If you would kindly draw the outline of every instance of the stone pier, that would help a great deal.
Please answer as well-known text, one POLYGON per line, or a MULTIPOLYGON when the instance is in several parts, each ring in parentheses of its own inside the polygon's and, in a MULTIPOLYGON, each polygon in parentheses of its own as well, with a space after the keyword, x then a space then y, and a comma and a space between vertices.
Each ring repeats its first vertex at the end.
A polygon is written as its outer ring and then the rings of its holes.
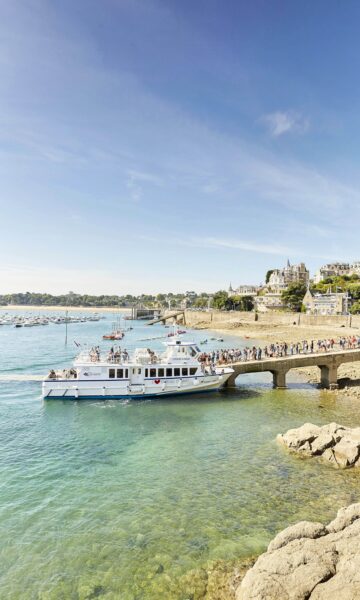
POLYGON ((259 360, 242 361, 226 365, 234 368, 234 374, 228 379, 227 386, 234 386, 236 378, 241 374, 261 372, 271 372, 273 376, 273 384, 275 388, 286 388, 286 376, 289 370, 295 368, 317 366, 320 371, 320 375, 321 385, 326 388, 336 389, 337 385, 337 377, 338 367, 343 363, 355 362, 360 361, 360 349, 351 349, 339 351, 323 352, 311 354, 302 354, 277 358, 266 358, 259 360))
POLYGON ((332 389, 338 389, 337 375, 338 367, 333 365, 320 365, 321 379, 321 386, 325 388, 332 389))
POLYGON ((286 384, 286 378, 287 370, 279 369, 281 370, 272 371, 273 379, 273 387, 275 388, 284 389, 287 387, 286 384))

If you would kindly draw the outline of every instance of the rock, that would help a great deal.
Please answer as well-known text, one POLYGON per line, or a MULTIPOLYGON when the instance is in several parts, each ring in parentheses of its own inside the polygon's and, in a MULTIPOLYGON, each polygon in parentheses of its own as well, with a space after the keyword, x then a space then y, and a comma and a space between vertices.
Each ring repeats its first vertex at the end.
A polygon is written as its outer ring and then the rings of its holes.
POLYGON ((312 448, 308 440, 305 443, 300 446, 297 450, 299 454, 307 456, 312 456, 312 448))
POLYGON ((360 440, 355 440, 348 438, 343 437, 333 448, 334 455, 337 463, 341 467, 345 468, 354 464, 359 456, 360 452, 360 440))
POLYGON ((337 467, 339 466, 335 458, 334 453, 332 448, 329 448, 325 450, 321 456, 321 459, 322 461, 330 463, 332 466, 337 467))
POLYGON ((336 423, 332 423, 319 427, 308 422, 300 428, 290 430, 284 434, 277 435, 277 441, 286 446, 290 451, 295 452, 302 456, 318 456, 325 462, 339 468, 346 468, 354 466, 360 466, 360 427, 352 429, 344 427, 336 423))
POLYGON ((294 525, 290 526, 278 534, 270 543, 268 547, 268 551, 271 552, 285 545, 294 540, 302 538, 308 538, 312 539, 326 534, 328 529, 321 523, 317 523, 305 521, 302 521, 294 525))
POLYGON ((249 570, 235 592, 236 600, 318 600, 355 600, 360 598, 360 555, 358 550, 360 543, 360 503, 339 510, 335 519, 327 527, 319 523, 301 522, 280 532, 269 545, 267 552, 260 556, 253 567, 249 570))
POLYGON ((331 433, 321 432, 319 436, 314 440, 311 446, 312 452, 314 455, 318 454, 322 454, 326 449, 334 445, 335 445, 336 441, 331 433))
POLYGON ((292 429, 282 435, 277 436, 277 440, 287 446, 288 448, 296 450, 306 442, 311 443, 319 434, 321 428, 313 424, 309 423, 305 423, 304 425, 296 429, 292 429))
POLYGON ((360 503, 356 503, 344 508, 341 508, 338 512, 336 518, 328 524, 326 528, 328 532, 332 533, 340 531, 347 527, 351 524, 356 520, 360 518, 360 503))
POLYGON ((331 435, 334 438, 336 442, 340 440, 346 430, 346 428, 334 422, 330 423, 321 427, 322 433, 326 433, 331 435))
POLYGON ((156 574, 160 574, 164 572, 164 566, 160 563, 157 568, 155 572, 156 574))

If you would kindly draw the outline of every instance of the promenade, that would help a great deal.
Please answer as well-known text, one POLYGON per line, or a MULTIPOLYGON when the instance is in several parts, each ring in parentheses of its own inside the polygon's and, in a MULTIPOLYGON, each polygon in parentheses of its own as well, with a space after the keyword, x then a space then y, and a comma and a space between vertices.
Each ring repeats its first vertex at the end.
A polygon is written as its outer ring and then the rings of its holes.
POLYGON ((269 372, 273 374, 273 387, 278 388, 286 388, 286 375, 292 369, 317 366, 320 372, 320 385, 325 388, 336 389, 338 385, 338 369, 341 364, 360 361, 360 338, 355 336, 350 338, 340 338, 336 343, 334 339, 305 342, 301 344, 272 344, 263 348, 257 347, 215 351, 208 353, 203 353, 202 358, 205 363, 212 360, 219 366, 230 366, 234 369, 234 373, 227 381, 227 386, 234 386, 238 376, 248 373, 269 372))

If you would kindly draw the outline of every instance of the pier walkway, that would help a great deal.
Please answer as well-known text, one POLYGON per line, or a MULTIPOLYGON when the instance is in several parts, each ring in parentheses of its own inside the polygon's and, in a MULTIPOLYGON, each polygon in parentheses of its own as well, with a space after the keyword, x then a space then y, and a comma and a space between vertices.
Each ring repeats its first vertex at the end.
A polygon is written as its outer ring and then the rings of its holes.
POLYGON ((161 322, 165 324, 166 320, 171 319, 175 319, 176 322, 179 316, 183 316, 183 322, 185 325, 185 310, 178 310, 180 311, 171 312, 167 312, 164 314, 148 322, 147 325, 153 325, 161 322))
POLYGON ((265 358, 258 360, 251 360, 235 362, 231 362, 225 365, 234 369, 234 374, 227 380, 227 386, 234 386, 236 380, 239 375, 248 373, 269 372, 273 374, 273 384, 275 388, 286 388, 286 376, 289 370, 296 368, 317 366, 320 371, 320 375, 321 385, 326 388, 334 389, 338 388, 337 373, 340 364, 360 361, 360 349, 345 349, 343 350, 303 354, 281 357, 265 358))

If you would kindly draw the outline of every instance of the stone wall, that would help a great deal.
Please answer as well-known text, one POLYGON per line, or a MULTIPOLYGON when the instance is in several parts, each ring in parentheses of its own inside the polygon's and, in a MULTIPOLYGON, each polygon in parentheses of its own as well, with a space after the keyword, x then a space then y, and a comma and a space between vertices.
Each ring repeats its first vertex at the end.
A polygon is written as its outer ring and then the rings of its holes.
POLYGON ((360 315, 348 316, 331 316, 307 315, 302 313, 280 312, 271 312, 261 313, 233 311, 185 311, 186 324, 190 326, 195 326, 199 324, 220 327, 222 323, 251 323, 256 320, 260 323, 290 325, 295 324, 305 326, 334 326, 338 327, 342 326, 349 327, 360 328, 360 315))

